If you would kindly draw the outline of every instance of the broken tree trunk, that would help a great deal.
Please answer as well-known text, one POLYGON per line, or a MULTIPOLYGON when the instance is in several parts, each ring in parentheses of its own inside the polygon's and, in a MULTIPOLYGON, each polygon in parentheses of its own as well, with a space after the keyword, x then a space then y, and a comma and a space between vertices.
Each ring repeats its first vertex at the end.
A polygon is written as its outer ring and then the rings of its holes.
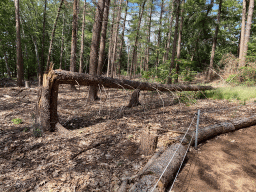
POLYGON ((58 121, 57 110, 57 106, 58 88, 59 84, 76 84, 88 86, 99 86, 108 88, 131 89, 136 89, 150 91, 185 91, 190 91, 207 90, 214 89, 210 86, 201 86, 179 85, 165 85, 134 81, 126 80, 121 80, 107 77, 93 76, 88 74, 84 74, 80 73, 61 70, 52 70, 48 72, 50 73, 44 75, 43 85, 40 89, 38 93, 37 114, 37 122, 42 126, 44 131, 55 131, 55 126, 58 121))

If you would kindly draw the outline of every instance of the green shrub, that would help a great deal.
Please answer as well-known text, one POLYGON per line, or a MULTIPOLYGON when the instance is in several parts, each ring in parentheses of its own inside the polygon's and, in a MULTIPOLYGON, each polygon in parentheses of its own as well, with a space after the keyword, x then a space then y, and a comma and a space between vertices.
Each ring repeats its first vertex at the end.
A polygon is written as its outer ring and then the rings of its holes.
POLYGON ((188 68, 184 70, 181 72, 181 74, 183 81, 189 81, 190 82, 194 80, 197 73, 196 71, 191 71, 190 68, 188 68))
POLYGON ((42 135, 42 130, 39 124, 34 124, 33 127, 33 133, 35 137, 41 137, 42 135))
POLYGON ((256 84, 256 68, 249 66, 245 66, 247 67, 242 67, 238 70, 241 71, 236 74, 229 75, 227 79, 226 78, 226 82, 231 83, 235 85, 241 85, 252 86, 256 84))
POLYGON ((10 120, 15 124, 21 124, 22 123, 22 119, 17 118, 15 119, 10 120))

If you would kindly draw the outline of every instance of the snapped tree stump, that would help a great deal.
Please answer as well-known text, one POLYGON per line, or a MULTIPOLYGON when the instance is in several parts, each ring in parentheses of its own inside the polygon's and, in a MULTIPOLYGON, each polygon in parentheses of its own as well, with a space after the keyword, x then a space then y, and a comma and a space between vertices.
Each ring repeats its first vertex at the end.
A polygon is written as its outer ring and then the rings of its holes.
POLYGON ((43 131, 56 131, 56 125, 58 122, 57 108, 58 90, 59 84, 65 84, 104 87, 109 88, 130 89, 134 90, 135 89, 141 90, 152 91, 158 90, 163 92, 176 91, 188 91, 209 90, 214 89, 210 86, 202 86, 180 85, 166 85, 149 83, 136 81, 132 81, 123 79, 123 80, 99 76, 93 76, 88 74, 84 74, 73 72, 61 70, 52 70, 44 75, 43 82, 43 86, 39 89, 38 93, 37 110, 37 117, 36 121, 43 129, 43 131))

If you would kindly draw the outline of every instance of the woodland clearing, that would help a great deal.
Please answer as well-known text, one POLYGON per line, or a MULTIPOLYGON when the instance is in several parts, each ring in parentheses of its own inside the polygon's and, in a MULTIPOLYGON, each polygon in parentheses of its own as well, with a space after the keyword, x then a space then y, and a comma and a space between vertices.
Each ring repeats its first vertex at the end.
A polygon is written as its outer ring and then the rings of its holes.
MULTIPOLYGON (((117 191, 122 182, 121 178, 135 175, 147 162, 151 156, 144 155, 139 149, 141 132, 146 126, 156 130, 159 136, 157 149, 168 146, 178 136, 188 128, 198 109, 201 109, 200 128, 242 117, 250 117, 255 113, 256 105, 253 100, 243 104, 224 100, 201 99, 191 103, 184 103, 176 102, 173 93, 141 92, 140 101, 142 105, 132 108, 126 108, 132 91, 113 89, 102 90, 99 94, 101 100, 91 103, 87 101, 88 87, 77 87, 79 92, 72 92, 67 89, 67 85, 60 85, 58 104, 58 112, 60 123, 70 131, 62 134, 55 132, 43 133, 41 137, 35 137, 33 133, 34 114, 37 95, 37 87, 33 86, 29 89, 13 87, 0 88, 0 96, 1 102, 0 107, 1 119, 0 132, 1 136, 0 143, 0 190, 6 191, 117 191), (13 124, 12 119, 22 119, 22 124, 13 124)), ((136 180, 135 179, 127 185, 127 189, 131 187, 136 180)), ((195 119, 191 127, 194 131, 196 123, 195 119)))

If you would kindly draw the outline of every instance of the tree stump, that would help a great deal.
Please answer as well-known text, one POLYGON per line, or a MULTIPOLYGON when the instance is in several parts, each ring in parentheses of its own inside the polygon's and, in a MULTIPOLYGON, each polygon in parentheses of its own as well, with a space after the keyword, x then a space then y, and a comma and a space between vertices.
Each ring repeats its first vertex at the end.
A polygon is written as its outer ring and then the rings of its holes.
POLYGON ((142 149, 143 154, 148 155, 152 155, 155 151, 157 147, 158 140, 158 136, 153 132, 151 132, 148 130, 144 130, 141 135, 140 146, 141 151, 142 149))
POLYGON ((25 88, 30 88, 30 82, 29 81, 25 81, 25 88))
POLYGON ((129 108, 134 107, 140 105, 141 105, 139 101, 140 89, 134 89, 136 90, 132 93, 130 101, 127 107, 129 108))

